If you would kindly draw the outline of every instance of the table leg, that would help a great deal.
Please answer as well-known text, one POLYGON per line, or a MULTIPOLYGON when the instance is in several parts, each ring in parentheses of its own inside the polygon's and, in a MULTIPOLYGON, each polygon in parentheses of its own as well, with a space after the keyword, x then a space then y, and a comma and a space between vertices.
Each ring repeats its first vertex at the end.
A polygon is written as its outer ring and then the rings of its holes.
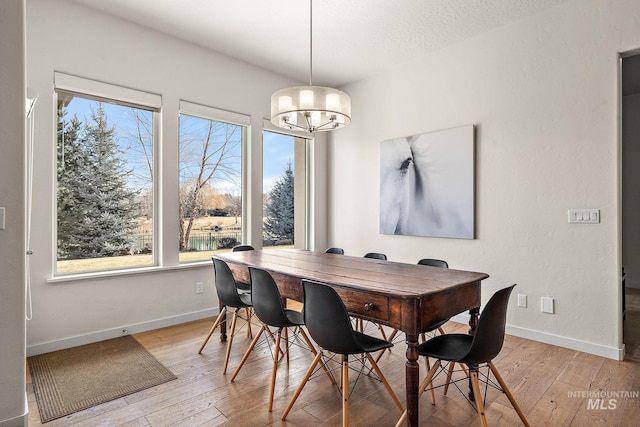
MULTIPOLYGON (((226 321, 221 321, 219 325, 220 327, 220 341, 224 343, 227 339, 227 330, 226 321)), ((224 307, 223 303, 219 303, 219 312, 221 312, 224 307)))
MULTIPOLYGON (((470 317, 469 322, 469 329, 468 333, 472 335, 474 334, 478 323, 480 310, 479 306, 469 310, 470 317)), ((479 366, 475 365, 468 365, 469 371, 469 375, 468 379, 469 387, 468 397, 473 403, 475 400, 473 386, 471 378, 471 374, 473 371, 477 372, 479 366)))
POLYGON ((407 358, 405 371, 407 419, 409 426, 418 426, 419 417, 418 408, 419 371, 418 356, 417 345, 418 347, 418 335, 406 334, 406 341, 407 345, 406 358, 407 358))

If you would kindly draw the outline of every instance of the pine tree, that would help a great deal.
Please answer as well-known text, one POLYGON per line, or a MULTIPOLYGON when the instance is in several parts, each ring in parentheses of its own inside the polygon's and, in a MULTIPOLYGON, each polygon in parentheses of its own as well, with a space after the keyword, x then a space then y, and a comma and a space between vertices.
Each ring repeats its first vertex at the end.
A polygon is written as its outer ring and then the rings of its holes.
POLYGON ((131 251, 132 243, 130 237, 135 226, 134 220, 140 213, 139 203, 135 202, 136 191, 127 188, 127 176, 132 172, 127 170, 122 151, 115 141, 115 127, 109 127, 103 106, 99 103, 97 111, 92 111, 90 122, 85 123, 80 132, 77 119, 72 120, 70 124, 62 123, 58 139, 59 155, 65 158, 59 162, 58 175, 58 237, 59 259, 93 258, 117 255, 131 251), (70 132, 64 134, 66 140, 63 147, 61 136, 61 130, 67 128, 70 132))
POLYGON ((267 212, 264 227, 266 234, 271 238, 278 240, 290 240, 293 244, 294 240, 294 176, 291 162, 288 163, 283 175, 278 179, 270 193, 267 205, 267 212))

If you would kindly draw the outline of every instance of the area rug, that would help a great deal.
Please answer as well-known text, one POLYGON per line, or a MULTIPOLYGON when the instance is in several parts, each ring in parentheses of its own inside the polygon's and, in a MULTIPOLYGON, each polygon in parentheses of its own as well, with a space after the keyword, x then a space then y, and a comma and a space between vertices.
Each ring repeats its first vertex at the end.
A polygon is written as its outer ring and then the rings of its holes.
POLYGON ((131 336, 117 338, 26 358, 30 369, 33 387, 42 422, 44 423, 117 398, 173 380, 177 377, 165 367, 131 336))

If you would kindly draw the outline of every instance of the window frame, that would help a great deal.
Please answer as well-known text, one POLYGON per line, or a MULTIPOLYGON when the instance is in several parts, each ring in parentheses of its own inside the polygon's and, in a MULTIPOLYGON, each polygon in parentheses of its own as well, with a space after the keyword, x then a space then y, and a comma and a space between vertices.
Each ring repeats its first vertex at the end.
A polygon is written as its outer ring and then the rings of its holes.
MULTIPOLYGON (((242 202, 241 211, 241 238, 242 242, 247 242, 249 230, 248 223, 248 215, 249 211, 248 206, 249 191, 247 187, 248 181, 248 142, 251 131, 251 117, 245 114, 180 99, 179 101, 178 116, 178 133, 177 137, 178 157, 176 165, 178 169, 178 180, 177 185, 179 185, 180 151, 180 116, 184 115, 242 127, 242 133, 240 145, 241 155, 240 163, 241 167, 241 198, 242 202)), ((180 261, 180 256, 179 249, 175 248, 178 252, 178 265, 182 267, 192 265, 201 264, 210 260, 180 261)), ((178 199, 175 203, 179 203, 178 199)))
MULTIPOLYGON (((297 213, 301 204, 304 213, 304 217, 301 221, 297 216, 294 217, 295 231, 296 235, 303 235, 303 244, 299 249, 310 250, 312 246, 312 219, 311 215, 312 211, 313 184, 312 179, 312 164, 313 158, 312 151, 312 147, 314 140, 314 135, 307 132, 288 130, 275 126, 270 120, 264 119, 263 122, 262 137, 261 141, 264 145, 264 131, 276 133, 304 140, 304 153, 298 151, 298 144, 294 143, 294 162, 300 158, 304 159, 304 168, 302 172, 303 176, 297 173, 300 169, 294 167, 294 184, 297 189, 300 180, 304 178, 304 195, 300 198, 296 197, 294 202, 297 213), (298 230, 298 223, 304 222, 303 230, 298 230)), ((264 148, 262 157, 261 162, 264 162, 264 148)), ((260 191, 262 195, 264 188, 261 186, 260 191)), ((264 232, 261 228, 261 236, 264 232)))
MULTIPOLYGON (((58 186, 57 173, 57 166, 53 168, 54 206, 52 218, 53 222, 52 257, 52 281, 63 281, 80 279, 88 277, 97 277, 118 274, 128 274, 139 271, 146 271, 159 267, 161 260, 159 255, 160 249, 160 225, 158 220, 160 212, 160 181, 159 177, 161 172, 160 161, 160 132, 162 109, 162 97, 156 94, 63 73, 55 71, 54 76, 54 84, 53 91, 54 105, 58 105, 59 94, 71 95, 86 99, 150 111, 152 115, 153 126, 152 143, 152 175, 152 260, 150 265, 85 271, 62 274, 58 273, 58 245, 57 236, 58 230, 57 197, 58 186)), ((53 151, 57 152, 57 129, 59 118, 57 114, 57 109, 54 109, 54 132, 53 151)), ((54 153, 54 165, 57 165, 57 155, 54 153)))

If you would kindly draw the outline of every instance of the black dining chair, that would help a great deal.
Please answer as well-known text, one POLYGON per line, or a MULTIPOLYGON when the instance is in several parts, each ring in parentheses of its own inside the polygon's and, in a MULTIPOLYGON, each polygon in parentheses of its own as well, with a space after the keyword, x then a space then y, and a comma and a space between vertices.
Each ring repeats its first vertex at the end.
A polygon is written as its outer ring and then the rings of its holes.
POLYGON ((443 268, 448 268, 448 264, 445 260, 426 258, 422 258, 424 259, 420 259, 417 263, 419 265, 423 265, 436 267, 443 268))
POLYGON ((232 252, 247 251, 255 250, 253 246, 246 244, 239 244, 241 245, 237 245, 232 248, 232 252))
MULTIPOLYGON (((439 369, 442 361, 453 362, 468 365, 475 404, 482 425, 487 426, 483 400, 479 384, 480 366, 486 366, 487 373, 481 375, 486 387, 490 385, 504 392, 525 426, 529 426, 528 422, 509 389, 492 360, 500 353, 504 342, 507 308, 511 292, 516 285, 512 285, 496 292, 487 303, 480 317, 474 334, 451 334, 439 335, 418 346, 418 354, 422 356, 436 359, 435 363, 428 373, 419 390, 420 397, 432 382, 437 373, 446 372, 447 378, 447 385, 451 380, 451 374, 444 369, 439 369), (489 378, 489 371, 493 374, 499 385, 499 388, 489 378)), ((400 427, 406 419, 406 411, 395 426, 400 427)), ((455 381, 466 380, 467 377, 455 381)))
POLYGON ((307 347, 315 354, 317 353, 311 341, 302 327, 304 325, 303 314, 298 311, 287 309, 283 306, 282 298, 277 285, 268 271, 253 267, 249 267, 252 291, 253 309, 256 316, 262 323, 260 331, 256 334, 249 347, 244 354, 231 379, 233 382, 264 332, 275 342, 273 357, 272 374, 271 379, 268 411, 272 411, 277 371, 282 355, 289 356, 289 343, 295 343, 298 336, 302 337, 307 347), (294 330, 291 336, 286 332, 288 328, 294 330), (283 340, 285 345, 284 351, 280 346, 283 340), (271 328, 276 328, 275 339, 271 328))
POLYGON ((382 260, 387 260, 387 256, 385 254, 381 253, 374 252, 371 252, 367 253, 362 257, 367 258, 382 260))
POLYGON ((227 339, 227 346, 223 370, 223 374, 226 374, 233 340, 236 333, 236 325, 238 319, 242 319, 250 332, 252 313, 251 309, 252 305, 251 296, 249 293, 240 292, 236 285, 232 272, 226 262, 212 257, 213 261, 215 274, 215 286, 219 301, 223 306, 219 314, 199 350, 197 354, 201 354, 217 326, 226 320, 228 311, 233 311, 233 315, 229 335, 227 339), (245 310, 246 318, 240 315, 241 310, 245 310))
MULTIPOLYGON (((250 251, 255 250, 253 246, 246 244, 239 244, 241 245, 237 245, 232 248, 232 252, 250 251)), ((236 282, 238 289, 246 293, 250 293, 250 285, 246 283, 240 282, 236 282)))
POLYGON ((327 249, 326 249, 325 253, 337 254, 344 255, 344 250, 341 248, 335 247, 331 247, 327 249))
POLYGON ((364 355, 400 411, 404 411, 403 406, 395 394, 370 353, 394 346, 390 342, 356 331, 352 327, 348 313, 342 300, 334 289, 324 284, 303 280, 304 302, 304 322, 311 337, 322 350, 318 352, 301 383, 282 416, 282 420, 285 420, 307 382, 313 373, 317 365, 322 362, 323 351, 327 351, 341 356, 341 385, 339 389, 342 395, 343 415, 343 426, 348 426, 349 399, 350 395, 349 384, 349 356, 359 354, 364 355))

